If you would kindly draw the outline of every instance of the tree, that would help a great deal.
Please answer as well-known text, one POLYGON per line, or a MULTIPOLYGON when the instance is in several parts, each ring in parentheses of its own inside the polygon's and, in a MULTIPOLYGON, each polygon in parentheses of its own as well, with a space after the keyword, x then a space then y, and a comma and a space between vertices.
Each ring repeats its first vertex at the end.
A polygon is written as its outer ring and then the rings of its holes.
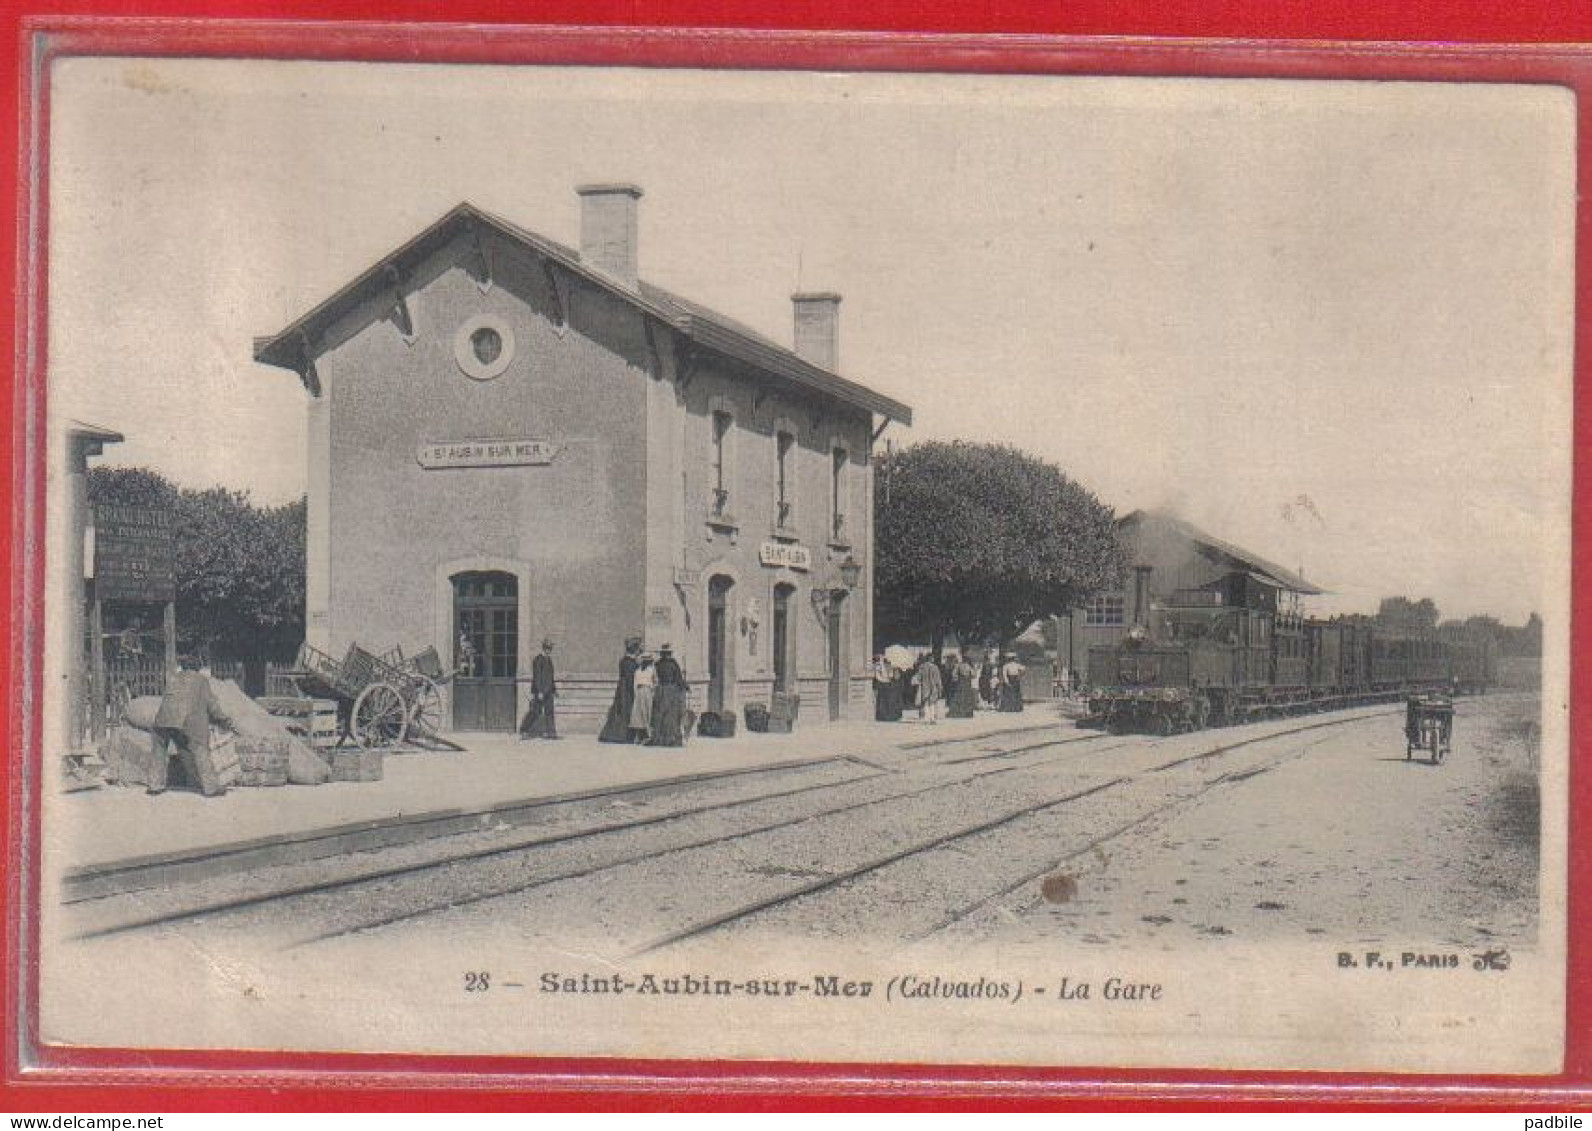
POLYGON ((301 501, 268 510, 254 507, 244 493, 214 488, 202 491, 183 491, 177 526, 178 617, 179 639, 185 646, 221 652, 251 665, 289 653, 304 636, 304 506, 301 501))
POLYGON ((1523 626, 1505 628, 1505 636, 1500 647, 1500 654, 1515 656, 1538 656, 1542 654, 1543 621, 1538 613, 1532 612, 1523 626))
POLYGON ((94 467, 89 470, 87 486, 88 499, 92 503, 108 503, 134 506, 178 508, 179 492, 175 485, 154 471, 139 467, 94 467))
POLYGON ((1429 633, 1436 630, 1439 620, 1439 612, 1434 602, 1429 598, 1422 598, 1418 602, 1405 597, 1382 598, 1375 620, 1383 627, 1400 631, 1429 633))
POLYGON ((90 501, 173 508, 175 515, 178 646, 182 650, 244 661, 251 685, 263 684, 263 666, 266 660, 289 657, 304 636, 305 506, 303 499, 279 507, 257 508, 245 493, 216 488, 203 490, 179 489, 157 473, 141 468, 95 468, 90 471, 88 487, 90 501))
POLYGON ((879 459, 875 477, 875 553, 876 629, 882 640, 932 640, 937 653, 949 632, 963 641, 1006 641, 1040 617, 1072 609, 1097 590, 1119 584, 1126 560, 1110 509, 1052 465, 1009 446, 930 441, 879 459))

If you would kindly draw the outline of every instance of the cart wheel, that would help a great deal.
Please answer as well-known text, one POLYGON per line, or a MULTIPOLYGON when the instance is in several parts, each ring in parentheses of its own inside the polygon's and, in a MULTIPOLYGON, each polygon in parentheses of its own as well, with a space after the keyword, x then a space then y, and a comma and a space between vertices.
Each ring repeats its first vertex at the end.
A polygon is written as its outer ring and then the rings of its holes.
POLYGON ((1176 723, 1169 710, 1157 714, 1154 728, 1157 734, 1164 737, 1172 735, 1176 729, 1176 723))
POLYGON ((406 733, 413 738, 431 738, 440 732, 443 722, 443 706, 440 688, 434 680, 421 676, 413 686, 406 733))
POLYGON ((355 701, 351 714, 351 729, 353 737, 363 748, 384 747, 402 742, 406 732, 408 712, 401 694, 388 683, 375 683, 364 689, 355 701))

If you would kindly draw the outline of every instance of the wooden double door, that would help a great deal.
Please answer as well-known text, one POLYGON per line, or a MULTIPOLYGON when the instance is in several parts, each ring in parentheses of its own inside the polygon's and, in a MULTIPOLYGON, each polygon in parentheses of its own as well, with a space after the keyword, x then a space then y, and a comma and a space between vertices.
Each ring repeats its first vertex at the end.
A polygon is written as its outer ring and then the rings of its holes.
POLYGON ((468 731, 513 731, 517 723, 517 668, 519 649, 518 578, 502 572, 470 572, 453 577, 454 633, 453 728, 468 731))

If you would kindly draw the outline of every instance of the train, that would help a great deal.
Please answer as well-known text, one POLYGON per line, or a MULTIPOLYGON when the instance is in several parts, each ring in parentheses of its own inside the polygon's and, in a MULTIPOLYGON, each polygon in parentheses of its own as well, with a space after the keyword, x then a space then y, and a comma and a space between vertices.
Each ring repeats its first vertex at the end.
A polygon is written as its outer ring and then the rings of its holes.
POLYGON ((1496 659, 1490 642, 1427 632, 1389 630, 1358 618, 1319 619, 1273 609, 1225 605, 1208 590, 1182 593, 1158 605, 1116 643, 1088 649, 1089 718, 1115 731, 1147 729, 1162 735, 1280 715, 1396 700, 1413 694, 1480 694, 1496 680, 1496 659))

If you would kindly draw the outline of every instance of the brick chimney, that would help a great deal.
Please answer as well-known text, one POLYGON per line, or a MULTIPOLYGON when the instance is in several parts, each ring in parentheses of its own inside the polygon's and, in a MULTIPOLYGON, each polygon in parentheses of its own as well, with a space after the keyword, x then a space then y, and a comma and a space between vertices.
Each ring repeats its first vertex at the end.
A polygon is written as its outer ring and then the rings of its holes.
POLYGON ((582 200, 580 244, 580 254, 583 261, 631 288, 636 287, 638 275, 638 203, 643 191, 633 184, 588 184, 576 188, 582 200))
POLYGON ((820 368, 833 372, 838 371, 838 309, 843 297, 836 293, 823 292, 819 293, 800 293, 792 296, 794 308, 794 351, 801 358, 820 368))

